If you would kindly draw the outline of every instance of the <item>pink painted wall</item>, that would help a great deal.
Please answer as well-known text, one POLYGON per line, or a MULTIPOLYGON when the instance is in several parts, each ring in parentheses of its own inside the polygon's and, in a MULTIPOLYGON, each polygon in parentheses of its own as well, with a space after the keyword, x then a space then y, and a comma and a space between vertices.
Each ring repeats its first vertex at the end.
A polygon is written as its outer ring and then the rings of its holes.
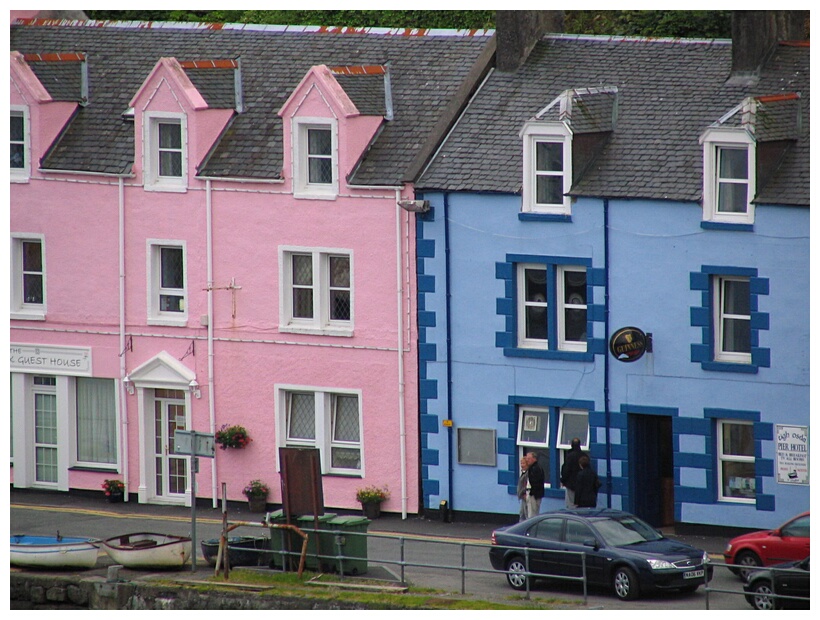
MULTIPOLYGON (((357 508, 355 489, 365 485, 388 485, 393 495, 382 509, 401 511, 397 278, 397 221, 399 217, 402 259, 402 299, 407 508, 412 513, 418 511, 418 425, 414 219, 396 207, 396 193, 389 189, 348 189, 341 172, 340 196, 334 201, 294 200, 288 183, 234 183, 215 180, 211 186, 193 177, 195 168, 229 119, 231 111, 198 109, 168 65, 158 65, 135 99, 136 176, 123 179, 126 332, 132 345, 124 354, 127 373, 164 351, 196 373, 202 397, 190 399, 194 430, 209 431, 209 400, 214 399, 215 425, 242 424, 255 440, 245 450, 216 450, 216 480, 212 479, 209 459, 201 459, 198 497, 212 497, 212 487, 227 482, 229 500, 244 500, 241 490, 250 479, 261 478, 273 487, 269 502, 280 503, 275 388, 279 384, 361 391, 365 477, 323 476, 325 504, 330 508, 357 508), (344 248, 353 254, 354 333, 349 338, 279 332, 279 246, 344 248), (185 193, 146 191, 141 185, 141 110, 180 111, 186 112, 189 147, 189 186, 185 193), (186 243, 188 319, 186 327, 147 325, 147 239, 181 240, 186 243), (207 329, 199 319, 208 312, 206 247, 208 199, 213 213, 213 283, 218 288, 236 282, 236 314, 233 318, 231 291, 214 290, 214 392, 208 389, 207 329), (195 353, 186 355, 193 341, 195 353)), ((118 240, 119 178, 40 173, 34 168, 30 182, 11 186, 10 230, 45 234, 48 315, 45 322, 11 321, 10 342, 92 347, 94 376, 120 379, 118 240)), ((378 118, 339 117, 340 168, 348 171, 378 125, 378 118)), ((119 408, 128 415, 127 438, 129 491, 139 488, 140 450, 136 395, 127 395, 119 408)), ((69 487, 96 490, 109 473, 70 470, 69 487)), ((49 124, 41 118, 52 106, 31 104, 33 124, 49 124)), ((38 141, 33 158, 38 159, 49 145, 38 141)))

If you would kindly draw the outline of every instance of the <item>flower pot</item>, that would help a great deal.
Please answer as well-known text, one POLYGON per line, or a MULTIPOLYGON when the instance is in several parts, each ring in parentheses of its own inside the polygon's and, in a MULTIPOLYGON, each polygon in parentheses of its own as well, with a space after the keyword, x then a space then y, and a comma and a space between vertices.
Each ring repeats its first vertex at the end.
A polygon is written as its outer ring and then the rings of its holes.
POLYGON ((118 492, 114 491, 107 494, 106 498, 109 503, 119 503, 124 501, 124 492, 118 492))
POLYGON ((380 517, 380 502, 362 502, 362 507, 364 516, 371 520, 380 517))
POLYGON ((249 507, 249 511, 253 513, 263 513, 266 511, 267 501, 267 497, 249 497, 248 500, 249 507))

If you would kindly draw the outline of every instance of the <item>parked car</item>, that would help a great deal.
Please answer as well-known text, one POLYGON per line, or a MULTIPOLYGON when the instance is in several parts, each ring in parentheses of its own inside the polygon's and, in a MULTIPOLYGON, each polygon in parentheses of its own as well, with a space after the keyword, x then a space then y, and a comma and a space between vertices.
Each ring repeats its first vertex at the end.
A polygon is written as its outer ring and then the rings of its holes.
POLYGON ((623 600, 630 600, 655 590, 677 590, 691 593, 711 579, 713 570, 706 552, 686 544, 665 538, 662 533, 632 514, 620 510, 592 508, 547 512, 520 523, 493 531, 489 555, 493 569, 506 571, 507 580, 512 589, 521 590, 527 588, 528 572, 547 577, 582 577, 582 557, 584 557, 588 584, 612 589, 617 597, 623 600))
POLYGON ((810 512, 807 511, 793 518, 775 530, 763 530, 741 535, 730 540, 723 554, 726 564, 736 565, 741 568, 730 568, 735 573, 747 580, 751 572, 742 567, 752 567, 769 566, 788 561, 801 560, 810 555, 810 512))
POLYGON ((752 573, 744 587, 746 593, 746 599, 753 608, 762 610, 783 609, 808 609, 810 593, 810 557, 801 560, 783 563, 764 569, 757 570, 752 573), (803 597, 799 600, 788 598, 777 598, 778 595, 792 597, 803 597))

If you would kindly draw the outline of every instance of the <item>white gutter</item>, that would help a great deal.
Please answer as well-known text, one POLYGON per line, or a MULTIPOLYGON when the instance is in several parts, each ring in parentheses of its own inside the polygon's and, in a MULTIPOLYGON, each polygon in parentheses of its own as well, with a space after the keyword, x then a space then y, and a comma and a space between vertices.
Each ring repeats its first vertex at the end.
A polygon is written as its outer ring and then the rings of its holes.
POLYGON ((401 192, 397 188, 396 193, 396 256, 397 264, 396 268, 397 282, 398 351, 399 423, 401 486, 402 518, 407 519, 407 484, 405 399, 404 354, 403 331, 404 333, 403 310, 402 249, 401 220, 402 208, 398 205, 401 198, 401 192))
POLYGON ((124 500, 128 502, 128 485, 129 481, 128 462, 128 443, 129 439, 128 430, 127 393, 124 380, 127 375, 125 352, 126 347, 125 302, 125 253, 124 190, 124 177, 120 176, 118 184, 118 257, 119 285, 119 329, 120 371, 119 392, 121 424, 122 429, 120 440, 122 459, 122 474, 126 491, 124 500))
MULTIPOLYGON (((213 305, 213 251, 212 228, 212 194, 211 179, 206 179, 206 212, 207 228, 206 235, 207 289, 208 293, 207 300, 208 324, 207 328, 208 338, 208 393, 210 433, 215 434, 214 369, 214 339, 213 322, 214 318, 213 305)), ((212 508, 218 508, 216 458, 211 458, 212 478, 212 508)))

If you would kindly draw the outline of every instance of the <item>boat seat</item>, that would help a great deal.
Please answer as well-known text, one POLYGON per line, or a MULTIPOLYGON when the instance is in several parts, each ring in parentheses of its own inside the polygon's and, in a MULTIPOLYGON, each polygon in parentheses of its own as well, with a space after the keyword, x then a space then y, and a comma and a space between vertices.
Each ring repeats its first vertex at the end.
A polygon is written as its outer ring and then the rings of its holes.
POLYGON ((130 546, 136 549, 140 549, 152 547, 157 546, 157 541, 155 540, 146 539, 146 540, 135 541, 135 542, 130 544, 130 546))

